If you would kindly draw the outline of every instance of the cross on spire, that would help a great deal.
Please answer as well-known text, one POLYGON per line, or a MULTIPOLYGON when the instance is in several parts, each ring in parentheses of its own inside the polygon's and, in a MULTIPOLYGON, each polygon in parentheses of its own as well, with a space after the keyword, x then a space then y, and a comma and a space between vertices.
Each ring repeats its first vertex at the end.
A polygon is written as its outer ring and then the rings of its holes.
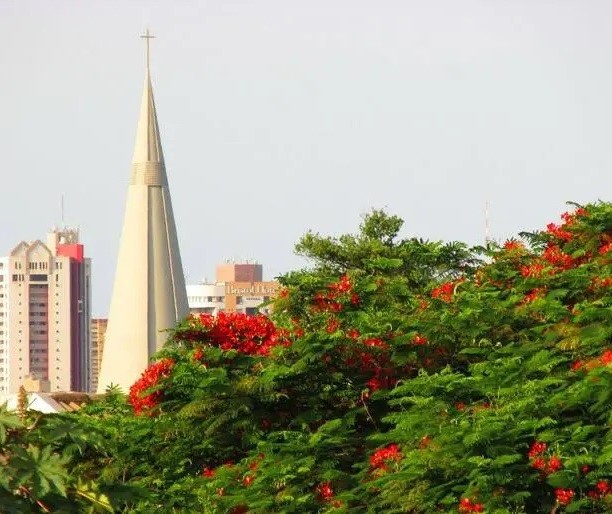
POLYGON ((155 36, 150 34, 149 30, 147 27, 145 34, 139 37, 146 40, 146 66, 148 72, 149 70, 149 64, 150 44, 150 40, 154 38, 155 38, 155 36))

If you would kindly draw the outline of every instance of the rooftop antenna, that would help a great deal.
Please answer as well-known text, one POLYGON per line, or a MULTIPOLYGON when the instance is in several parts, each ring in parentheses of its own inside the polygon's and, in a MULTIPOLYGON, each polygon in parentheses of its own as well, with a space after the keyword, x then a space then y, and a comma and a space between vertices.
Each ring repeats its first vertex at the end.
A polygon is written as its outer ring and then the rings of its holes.
POLYGON ((485 246, 489 243, 490 239, 490 235, 489 214, 489 203, 487 199, 485 202, 484 212, 485 232, 485 246))

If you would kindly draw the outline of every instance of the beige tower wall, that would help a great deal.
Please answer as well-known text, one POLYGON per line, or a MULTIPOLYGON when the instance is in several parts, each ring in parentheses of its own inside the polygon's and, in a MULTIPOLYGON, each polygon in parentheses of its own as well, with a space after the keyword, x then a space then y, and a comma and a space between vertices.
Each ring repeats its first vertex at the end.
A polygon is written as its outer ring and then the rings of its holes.
POLYGON ((126 393, 147 366, 152 355, 161 348, 168 337, 164 331, 173 327, 189 313, 183 272, 167 180, 150 80, 147 70, 135 146, 130 185, 128 189, 125 214, 101 367, 98 383, 98 392, 103 392, 110 384, 119 385, 126 393))

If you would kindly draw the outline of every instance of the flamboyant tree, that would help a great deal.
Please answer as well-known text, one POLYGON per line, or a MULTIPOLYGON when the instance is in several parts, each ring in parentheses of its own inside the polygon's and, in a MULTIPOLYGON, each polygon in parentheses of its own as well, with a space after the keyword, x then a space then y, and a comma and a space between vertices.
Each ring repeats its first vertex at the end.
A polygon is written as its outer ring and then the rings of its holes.
MULTIPOLYGON (((297 251, 312 260, 313 267, 281 276, 283 290, 274 302, 272 318, 231 314, 191 317, 170 333, 168 344, 129 392, 129 406, 115 393, 91 405, 70 420, 84 436, 76 437, 78 448, 66 461, 74 476, 89 479, 116 511, 131 512, 463 512, 509 513, 606 512, 612 508, 610 409, 612 400, 612 294, 612 206, 603 203, 578 208, 541 232, 527 233, 507 243, 469 250, 465 245, 399 238, 400 219, 376 210, 364 218, 358 234, 332 238, 309 233, 298 243, 297 251)), ((58 452, 70 444, 65 435, 54 443, 58 452)))

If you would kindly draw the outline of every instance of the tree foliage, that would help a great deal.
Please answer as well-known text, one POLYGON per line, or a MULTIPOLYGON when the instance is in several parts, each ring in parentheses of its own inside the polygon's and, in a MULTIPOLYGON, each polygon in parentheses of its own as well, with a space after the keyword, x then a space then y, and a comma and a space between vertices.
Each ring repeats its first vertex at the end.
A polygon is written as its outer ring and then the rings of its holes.
POLYGON ((602 203, 579 207, 542 231, 522 234, 521 238, 472 250, 462 244, 399 238, 402 220, 377 210, 365 217, 358 233, 335 238, 308 233, 297 244, 297 252, 311 259, 312 267, 280 277, 284 289, 274 302, 272 318, 232 315, 191 317, 171 332, 167 345, 125 398, 116 391, 75 415, 43 418, 32 431, 9 414, 0 414, 0 442, 14 469, 0 476, 3 494, 32 507, 40 498, 61 511, 63 498, 74 498, 92 511, 109 507, 116 512, 409 512, 470 512, 503 513, 608 512, 612 507, 612 439, 609 426, 612 397, 612 206, 602 203))

